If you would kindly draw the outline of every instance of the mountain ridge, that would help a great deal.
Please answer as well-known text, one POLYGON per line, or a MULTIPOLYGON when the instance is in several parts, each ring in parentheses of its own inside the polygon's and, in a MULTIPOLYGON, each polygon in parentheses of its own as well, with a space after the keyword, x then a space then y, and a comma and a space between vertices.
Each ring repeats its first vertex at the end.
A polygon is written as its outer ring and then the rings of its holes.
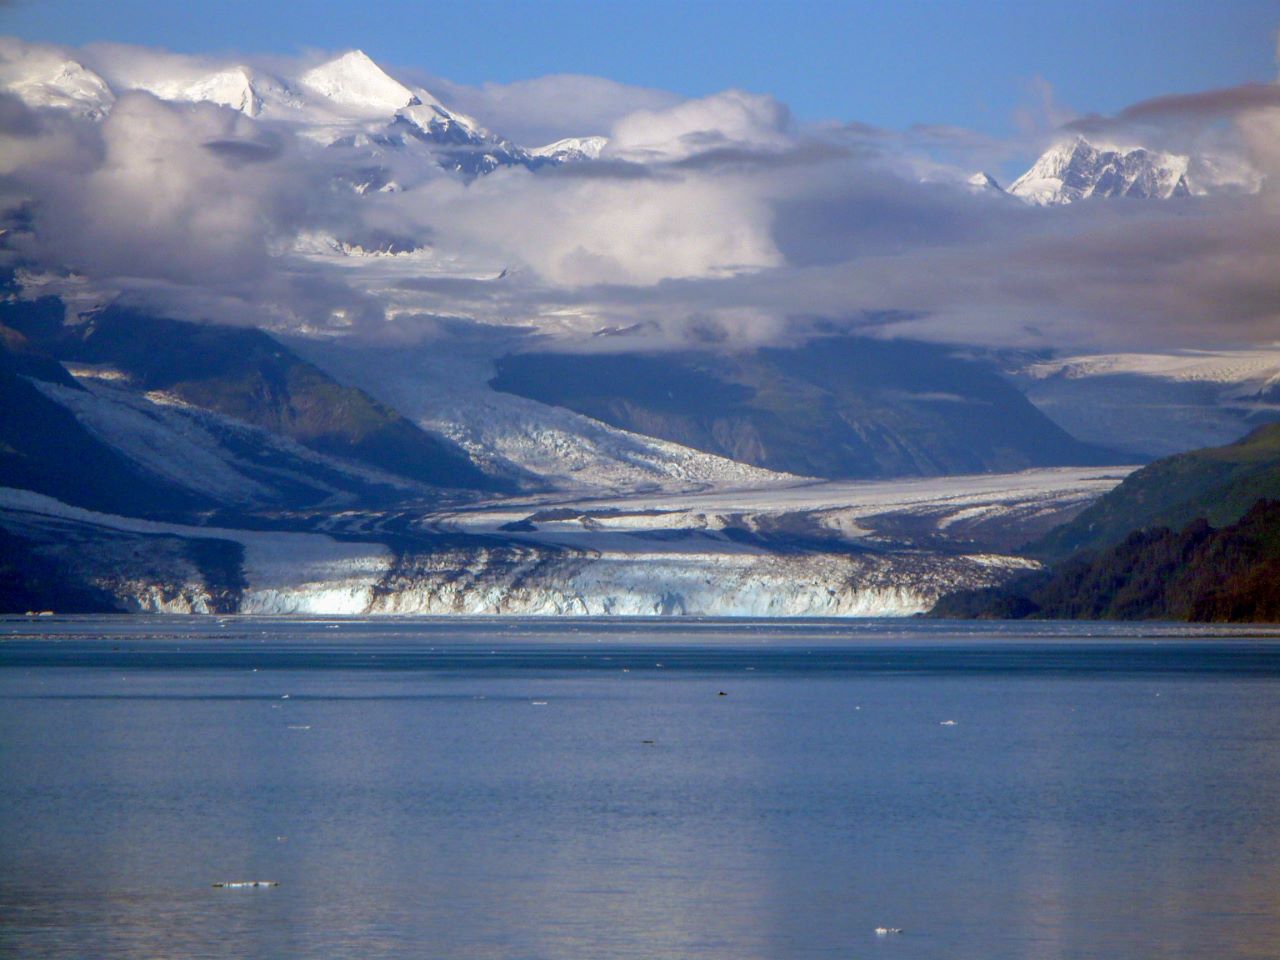
POLYGON ((1194 190, 1188 180, 1189 159, 1183 156, 1153 151, 1138 147, 1126 150, 1098 148, 1081 136, 1054 145, 1037 159, 1031 168, 1009 186, 1008 193, 1031 204, 1040 206, 1063 205, 1094 197, 1145 199, 1164 199, 1191 196, 1194 190))
POLYGON ((78 326, 63 326, 60 301, 0 304, 0 322, 57 360, 112 367, 140 393, 158 392, 290 439, 323 454, 349 459, 421 483, 444 488, 494 491, 508 489, 508 481, 484 474, 463 451, 448 441, 429 434, 358 389, 343 386, 261 330, 194 323, 142 315, 117 306, 93 314, 78 326))
POLYGON ((567 408, 609 424, 775 471, 820 477, 881 477, 1009 470, 1037 466, 1116 462, 1108 452, 1079 443, 1033 407, 989 365, 953 356, 947 348, 923 343, 852 338, 819 338, 801 346, 723 355, 695 351, 643 354, 510 354, 498 360, 492 388, 567 408))

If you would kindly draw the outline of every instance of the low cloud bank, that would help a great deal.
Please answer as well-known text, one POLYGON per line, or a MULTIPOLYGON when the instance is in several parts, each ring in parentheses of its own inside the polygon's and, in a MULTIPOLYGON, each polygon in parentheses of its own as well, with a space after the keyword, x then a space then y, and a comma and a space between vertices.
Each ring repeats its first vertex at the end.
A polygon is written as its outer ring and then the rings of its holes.
MULTIPOLYGON (((5 213, 4 258, 30 277, 40 275, 211 319, 368 335, 412 335, 415 318, 461 317, 527 326, 584 349, 774 343, 825 329, 856 329, 961 342, 1082 349, 1183 347, 1274 342, 1280 338, 1280 86, 1262 84, 1147 100, 1110 117, 1077 117, 1052 133, 1183 153, 1245 188, 1168 201, 1094 201, 1040 210, 966 181, 977 168, 1035 145, 1000 143, 952 127, 886 131, 852 123, 803 126, 774 98, 735 90, 691 101, 598 78, 562 76, 473 89, 436 81, 430 94, 502 135, 532 144, 572 133, 610 136, 600 160, 536 169, 513 166, 462 178, 439 163, 440 148, 385 140, 396 119, 307 114, 289 78, 324 60, 236 64, 111 47, 76 51, 4 41, 0 47, 0 197, 5 213), (391 253, 418 248, 419 260, 341 255, 380 247, 391 253)), ((424 94, 431 79, 402 72, 395 77, 424 94)))

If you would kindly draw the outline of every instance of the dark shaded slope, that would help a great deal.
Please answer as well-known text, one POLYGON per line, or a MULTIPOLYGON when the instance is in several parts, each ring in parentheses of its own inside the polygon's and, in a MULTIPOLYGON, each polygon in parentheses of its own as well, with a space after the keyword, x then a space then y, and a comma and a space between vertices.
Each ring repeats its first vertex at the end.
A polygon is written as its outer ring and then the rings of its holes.
POLYGON ((213 613, 236 613, 245 586, 242 544, 226 540, 110 530, 91 523, 58 520, 45 527, 16 512, 0 512, 0 615, 45 610, 67 613, 135 612, 141 604, 169 605, 169 609, 198 608, 213 613))
POLYGON ((1280 501, 1260 500, 1236 523, 1216 531, 1203 519, 1197 519, 1178 532, 1164 527, 1132 533, 1120 543, 1100 553, 1085 553, 1064 562, 1048 573, 1034 575, 1002 588, 955 593, 941 599, 930 616, 975 618, 1115 619, 1126 620, 1156 619, 1228 622, 1280 622, 1280 501))
POLYGON ((77 390, 83 389, 58 361, 34 345, 27 336, 16 330, 0 324, 0 368, 22 376, 55 384, 77 390))
POLYGON ((139 469, 89 433, 67 409, 44 396, 19 370, 31 371, 33 365, 0 348, 0 486, 32 490, 78 506, 107 512, 158 517, 180 517, 212 505, 206 499, 175 487, 139 469))
POLYGON ((903 341, 827 337, 795 348, 769 348, 731 356, 701 352, 610 355, 527 353, 501 358, 493 388, 570 409, 618 427, 770 469, 823 477, 871 477, 1006 471, 1038 466, 1112 462, 1116 457, 1076 441, 1040 413, 988 364, 957 357, 946 347, 903 341))
POLYGON ((1159 526, 1180 528, 1197 518, 1203 518, 1218 527, 1236 521, 1261 497, 1280 497, 1280 423, 1262 426, 1234 444, 1188 452, 1159 460, 1139 470, 1064 526, 1057 528, 1032 547, 1032 552, 1045 557, 1063 557, 1082 549, 1099 549, 1113 544, 1133 531, 1159 526))
POLYGON ((60 359, 113 366, 129 376, 136 389, 166 391, 193 405, 226 415, 290 438, 320 452, 361 462, 424 483, 448 488, 494 490, 503 485, 478 469, 460 448, 425 431, 357 389, 343 386, 260 330, 201 324, 146 316, 120 308, 108 308, 81 326, 65 327, 52 323, 45 302, 0 305, 0 321, 19 330, 60 359))
POLYGON ((54 611, 72 613, 110 613, 121 611, 108 592, 82 582, 55 560, 37 554, 32 541, 0 528, 0 614, 18 614, 29 611, 54 611))

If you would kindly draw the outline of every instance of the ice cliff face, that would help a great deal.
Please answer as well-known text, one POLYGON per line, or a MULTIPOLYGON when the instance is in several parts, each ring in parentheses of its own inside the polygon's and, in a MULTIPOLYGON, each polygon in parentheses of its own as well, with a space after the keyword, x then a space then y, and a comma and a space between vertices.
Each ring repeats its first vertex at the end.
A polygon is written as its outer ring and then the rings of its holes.
POLYGON ((1124 197, 1140 199, 1164 199, 1196 193, 1188 179, 1189 158, 1137 148, 1129 150, 1099 149, 1081 137, 1054 146, 1039 158, 1033 166, 1010 186, 1008 192, 1031 204, 1042 206, 1067 204, 1091 197, 1124 197))
POLYGON ((945 557, 875 557, 848 555, 779 555, 747 552, 557 554, 534 549, 444 553, 401 560, 377 589, 368 613, 413 614, 613 615, 634 616, 684 615, 763 617, 864 617, 909 615, 927 610, 941 594, 965 585, 992 585, 1006 581, 1011 571, 1028 568, 1027 561, 979 556, 945 557))

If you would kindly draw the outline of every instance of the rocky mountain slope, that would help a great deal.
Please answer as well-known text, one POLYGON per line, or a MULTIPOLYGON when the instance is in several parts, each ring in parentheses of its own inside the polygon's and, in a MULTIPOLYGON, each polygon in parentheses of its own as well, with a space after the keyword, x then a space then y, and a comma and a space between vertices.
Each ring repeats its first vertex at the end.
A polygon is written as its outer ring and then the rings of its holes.
POLYGON ((1191 195, 1193 190, 1188 178, 1188 158, 1139 148, 1125 150, 1096 148, 1082 137, 1052 146, 1031 168, 1008 187, 1009 193, 1032 204, 1044 206, 1066 204, 1093 197, 1125 197, 1135 199, 1163 199, 1191 195))
POLYGON ((177 509, 305 509, 341 503, 364 506, 441 496, 441 491, 494 491, 510 488, 510 480, 486 474, 450 441, 431 435, 361 391, 339 383, 260 330, 186 323, 110 308, 79 324, 65 325, 63 303, 51 300, 0 302, 0 331, 8 332, 0 372, 10 403, 2 421, 7 449, 0 460, 10 485, 39 490, 80 505, 150 516, 177 509), (86 472, 75 471, 76 463, 95 467, 86 472))
POLYGON ((1076 441, 1037 410, 987 364, 957 356, 946 348, 920 343, 849 338, 820 338, 795 348, 766 348, 746 353, 563 354, 522 352, 499 359, 493 388, 572 410, 612 425, 771 470, 827 478, 900 476, 1016 470, 1034 466, 1116 462, 1119 456, 1076 441))

